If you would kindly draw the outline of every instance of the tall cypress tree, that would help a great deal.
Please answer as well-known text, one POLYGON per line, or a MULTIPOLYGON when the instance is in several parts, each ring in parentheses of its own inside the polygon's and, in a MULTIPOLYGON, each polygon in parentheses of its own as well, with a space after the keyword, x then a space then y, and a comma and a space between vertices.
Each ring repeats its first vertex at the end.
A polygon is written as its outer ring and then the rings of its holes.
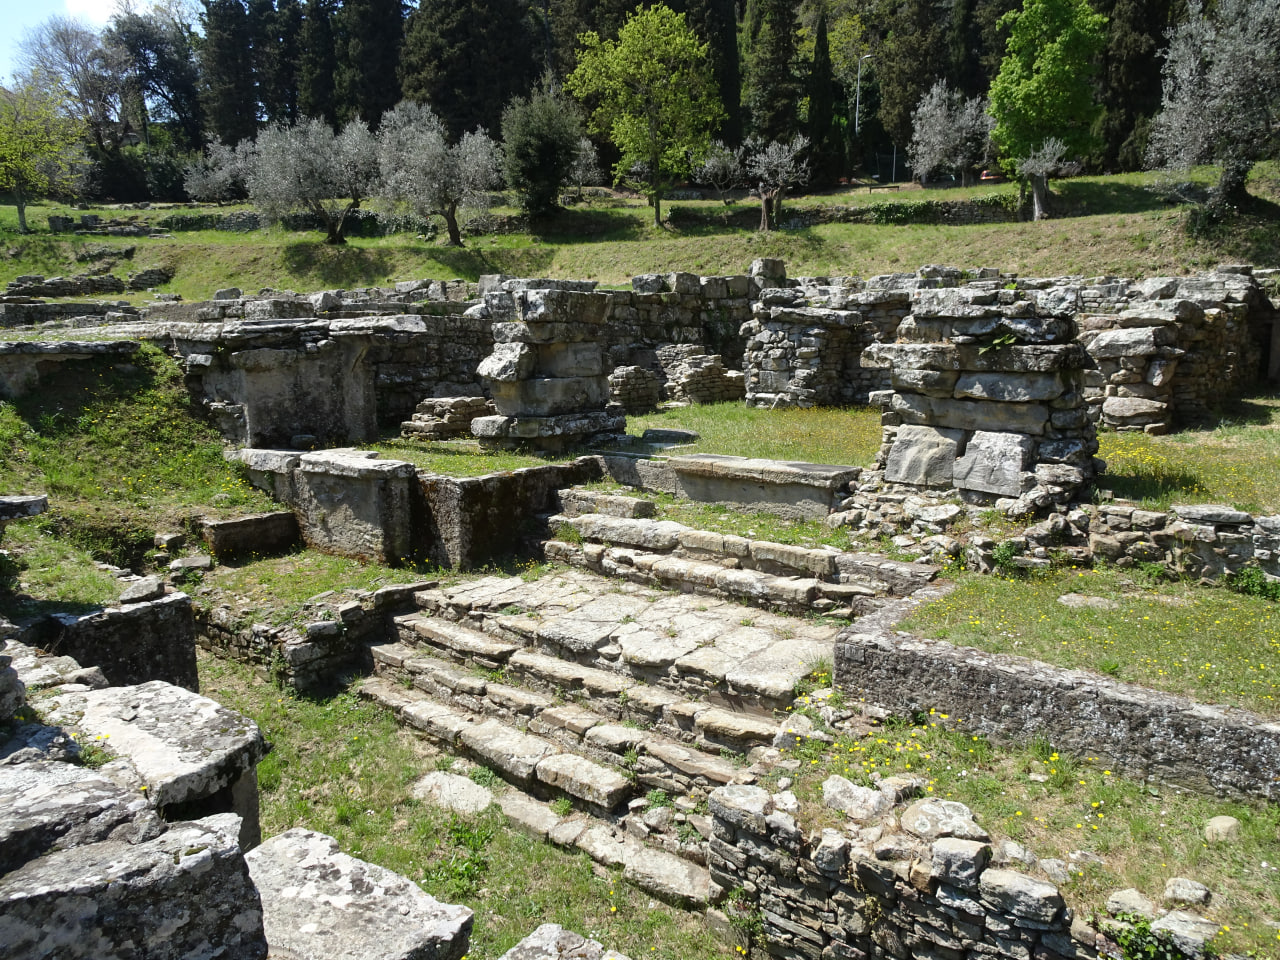
POLYGON ((741 102, 741 86, 736 15, 734 0, 685 0, 685 3, 669 2, 673 10, 685 13, 687 23, 700 40, 707 43, 711 67, 725 115, 720 131, 721 138, 732 145, 741 141, 743 133, 741 102))
POLYGON ((562 79, 576 67, 578 46, 577 37, 584 32, 594 31, 604 39, 613 39, 635 8, 635 0, 546 0, 546 10, 553 47, 552 61, 555 74, 562 79))
POLYGON ((204 12, 201 17, 204 28, 204 36, 199 53, 203 83, 201 95, 208 130, 216 137, 227 143, 233 144, 255 135, 257 128, 256 105, 247 12, 241 0, 204 0, 204 12))
POLYGON ((423 0, 407 22, 400 78, 405 98, 430 105, 456 139, 479 125, 492 132, 499 129, 503 107, 514 97, 529 92, 536 69, 536 42, 531 42, 530 23, 520 0, 423 0))
POLYGON ((814 35, 814 50, 807 84, 808 102, 808 132, 813 174, 816 180, 829 181, 839 174, 842 158, 840 139, 834 125, 837 92, 830 55, 826 11, 822 10, 819 16, 814 35))
POLYGON ((1146 151, 1146 142, 1151 120, 1162 103, 1161 46, 1174 17, 1173 0, 1093 0, 1093 10, 1109 18, 1106 42, 1098 74, 1099 98, 1104 110, 1097 128, 1103 146, 1094 159, 1094 165, 1108 171, 1141 169, 1146 151))
POLYGON ((276 12, 273 0, 247 0, 247 19, 258 116, 260 120, 276 120, 280 114, 279 95, 276 79, 278 54, 276 12))
POLYGON ((302 46, 303 10, 300 0, 277 0, 275 17, 277 52, 274 65, 273 83, 278 114, 269 115, 269 119, 294 124, 299 117, 299 87, 302 46))
POLYGON ((944 34, 940 25, 943 21, 940 11, 931 0, 905 0, 898 7, 890 23, 890 33, 878 53, 875 66, 881 100, 879 115, 885 129, 895 144, 903 148, 910 142, 912 133, 912 117, 921 99, 946 69, 944 34))
POLYGON ((297 107, 299 115, 325 120, 330 126, 336 126, 335 81, 337 61, 332 19, 334 14, 333 0, 307 0, 301 31, 301 54, 299 58, 297 107))
POLYGON ((404 28, 402 0, 347 0, 335 16, 335 46, 338 62, 335 96, 338 119, 344 122, 358 117, 375 129, 384 112, 400 101, 401 93, 398 72, 404 28))
POLYGON ((760 24, 748 61, 745 89, 753 133, 768 141, 787 141, 799 131, 798 105, 801 87, 795 72, 797 20, 795 0, 759 0, 760 24))

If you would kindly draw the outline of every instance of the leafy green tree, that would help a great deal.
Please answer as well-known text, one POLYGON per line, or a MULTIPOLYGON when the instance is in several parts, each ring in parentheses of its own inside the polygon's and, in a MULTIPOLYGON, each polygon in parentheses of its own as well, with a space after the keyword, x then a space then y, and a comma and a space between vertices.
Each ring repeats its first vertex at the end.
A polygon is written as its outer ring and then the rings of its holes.
POLYGON ((246 9, 241 0, 204 0, 203 26, 205 35, 199 49, 200 72, 202 80, 201 100, 209 130, 216 139, 233 143, 255 135, 258 125, 248 18, 246 9))
POLYGON ((199 99, 199 72, 195 57, 195 35, 192 25, 173 14, 153 10, 146 13, 120 12, 113 18, 103 37, 103 44, 118 51, 139 87, 151 119, 167 122, 173 132, 176 148, 197 149, 202 142, 203 119, 199 99))
POLYGON ((1195 163, 1213 162, 1220 165, 1220 175, 1210 197, 1208 212, 1214 217, 1247 200, 1246 181, 1253 164, 1280 154, 1280 74, 1280 0, 1219 0, 1210 13, 1198 0, 1191 0, 1186 20, 1179 25, 1172 38, 1164 70, 1163 104, 1153 126, 1149 151, 1150 162, 1184 170, 1195 163))
POLYGON ((422 0, 417 9, 408 19, 401 68, 401 76, 404 98, 431 105, 455 139, 478 126, 492 131, 499 128, 504 106, 514 97, 526 94, 535 75, 534 45, 524 4, 517 0, 422 0))
POLYGON ((332 127, 336 122, 335 79, 337 60, 333 28, 334 0, 307 0, 303 20, 301 36, 301 53, 298 68, 298 110, 301 115, 325 120, 332 127))
POLYGON ((723 117, 708 62, 707 44, 699 42, 682 17, 661 4, 645 10, 640 7, 621 29, 616 40, 604 40, 596 33, 585 34, 578 65, 567 81, 567 88, 575 97, 594 104, 588 124, 594 132, 607 134, 622 155, 613 170, 616 181, 637 174, 654 209, 654 225, 661 225, 661 198, 668 188, 697 165, 710 144, 710 133, 723 117))
POLYGON ((795 0, 759 0, 759 27, 752 46, 745 74, 745 90, 753 134, 765 140, 789 140, 799 128, 799 106, 801 84, 796 72, 797 48, 797 21, 795 0))
POLYGON ((516 98, 504 109, 502 120, 504 167, 508 184, 519 193, 521 207, 533 218, 545 217, 558 209, 560 190, 568 180, 577 160, 584 131, 579 108, 553 87, 547 85, 527 98, 516 98))
POLYGON ((383 114, 402 99, 398 74, 404 29, 402 0, 345 0, 334 17, 335 50, 337 55, 337 75, 335 79, 335 108, 339 120, 346 121, 358 118, 375 129, 383 114))
MULTIPOLYGON (((1105 17, 1093 12, 1085 0, 1024 0, 1023 9, 1006 14, 999 23, 1010 29, 1004 61, 990 91, 990 112, 996 122, 992 134, 1007 172, 1018 173, 1020 162, 1041 152, 1050 138, 1061 142, 1063 156, 1084 156, 1094 145, 1093 125, 1101 110, 1094 98, 1095 63, 1105 41, 1105 17)), ((1026 177, 1033 190, 1037 213, 1044 210, 1048 173, 1031 171, 1026 177)))
POLYGON ((27 202, 40 195, 69 188, 76 177, 82 156, 80 145, 83 134, 83 123, 69 117, 69 99, 59 88, 42 81, 38 76, 18 80, 12 89, 0 88, 0 188, 12 193, 17 210, 19 233, 30 233, 25 214, 27 202))

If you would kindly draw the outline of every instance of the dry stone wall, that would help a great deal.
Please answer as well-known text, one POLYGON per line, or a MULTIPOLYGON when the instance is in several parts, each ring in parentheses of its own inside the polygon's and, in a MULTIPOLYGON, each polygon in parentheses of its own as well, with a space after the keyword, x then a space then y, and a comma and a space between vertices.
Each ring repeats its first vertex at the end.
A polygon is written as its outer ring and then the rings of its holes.
MULTIPOLYGON (((931 799, 920 800, 900 811, 901 832, 891 833, 877 823, 807 833, 796 821, 800 806, 790 793, 772 794, 758 786, 732 785, 715 790, 708 799, 715 833, 709 843, 708 862, 713 882, 724 892, 738 891, 730 910, 759 918, 761 946, 771 957, 798 958, 970 960, 997 957, 1049 960, 1091 960, 1097 953, 1082 929, 1080 941, 1072 937, 1073 918, 1056 886, 1017 870, 1002 853, 998 857, 988 836, 962 804, 931 799)), ((873 809, 889 812, 921 788, 916 782, 890 777, 874 789, 845 784, 875 801, 873 809)))

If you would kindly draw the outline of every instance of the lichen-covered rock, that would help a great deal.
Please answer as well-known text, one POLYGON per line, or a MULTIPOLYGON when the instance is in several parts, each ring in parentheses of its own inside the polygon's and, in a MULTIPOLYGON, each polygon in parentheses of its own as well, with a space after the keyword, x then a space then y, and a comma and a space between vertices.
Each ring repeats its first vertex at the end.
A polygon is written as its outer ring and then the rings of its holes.
POLYGON ((599 942, 585 938, 556 924, 547 923, 540 926, 531 934, 505 953, 499 960, 628 960, 625 956, 612 950, 606 950, 599 942))
POLYGON ((160 828, 143 795, 129 792, 96 772, 68 763, 40 761, 6 766, 4 776, 0 778, 0 874, 7 873, 52 850, 60 850, 115 837, 136 842, 139 833, 158 833, 160 828))
POLYGON ((399 874, 341 853, 334 838, 303 829, 293 829, 268 840, 245 856, 251 878, 261 895, 266 937, 273 951, 297 960, 458 960, 467 953, 473 913, 468 907, 442 904, 399 874))
POLYGON ((109 840, 50 853, 0 878, 0 939, 5 955, 33 960, 137 960, 144 958, 192 958, 234 957, 238 960, 260 960, 268 955, 260 901, 231 828, 219 816, 205 821, 175 824, 163 835, 138 844, 109 840))

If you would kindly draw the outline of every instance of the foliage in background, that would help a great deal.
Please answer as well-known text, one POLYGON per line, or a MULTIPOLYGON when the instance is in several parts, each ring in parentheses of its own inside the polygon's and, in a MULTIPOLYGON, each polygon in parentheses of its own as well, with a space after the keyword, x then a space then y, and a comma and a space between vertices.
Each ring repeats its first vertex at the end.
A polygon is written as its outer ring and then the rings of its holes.
POLYGON ((970 185, 990 155, 992 120, 987 112, 988 104, 982 97, 965 98, 960 91, 951 89, 945 80, 939 80, 921 99, 912 118, 912 138, 908 150, 908 160, 915 176, 924 182, 938 172, 958 174, 963 185, 970 185))
POLYGON ((553 87, 548 86, 534 92, 529 98, 516 98, 503 110, 502 118, 503 157, 507 183, 517 192, 522 210, 533 218, 541 218, 549 215, 560 207, 560 189, 570 180, 579 157, 584 133, 581 116, 577 106, 553 87))
POLYGON ((661 200, 667 188, 694 168, 710 144, 710 132, 723 117, 709 68, 707 44, 699 42, 681 15, 660 4, 631 16, 613 41, 592 33, 583 34, 578 66, 566 80, 567 90, 589 105, 591 131, 609 136, 621 155, 614 167, 615 181, 634 179, 642 184, 653 208, 655 225, 661 225, 661 200))
POLYGON ((26 208, 28 202, 38 196, 61 192, 71 187, 82 168, 83 154, 80 144, 82 125, 66 115, 67 99, 52 77, 35 74, 19 81, 11 90, 0 87, 0 189, 12 192, 17 214, 19 233, 27 233, 26 208))

